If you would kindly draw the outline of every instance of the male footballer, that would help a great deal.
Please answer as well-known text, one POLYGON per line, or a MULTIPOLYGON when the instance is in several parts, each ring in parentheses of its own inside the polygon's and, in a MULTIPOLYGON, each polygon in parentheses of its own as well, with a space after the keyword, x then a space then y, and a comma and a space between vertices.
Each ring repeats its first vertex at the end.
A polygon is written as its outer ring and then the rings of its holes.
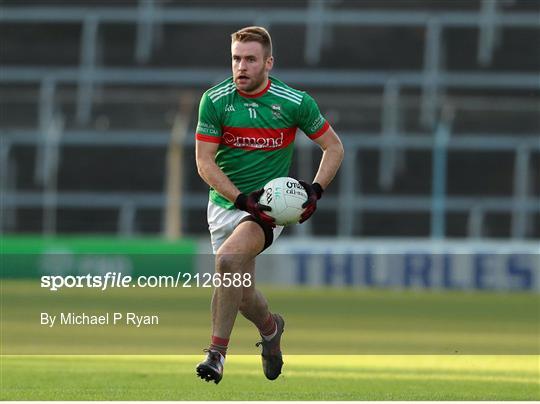
POLYGON ((269 311, 267 300, 255 286, 255 262, 257 255, 269 247, 282 231, 283 226, 276 226, 272 218, 266 213, 270 208, 258 202, 265 184, 270 180, 288 175, 293 153, 295 135, 298 127, 323 150, 318 170, 312 183, 301 182, 308 195, 300 223, 308 219, 315 212, 318 200, 334 177, 341 163, 344 153, 341 141, 321 114, 315 101, 307 93, 292 88, 269 74, 273 66, 272 45, 269 33, 263 27, 246 27, 231 35, 232 76, 204 93, 200 102, 198 123, 196 133, 196 161, 199 175, 210 187, 207 215, 215 261, 216 274, 241 280, 240 286, 224 285, 214 289, 211 305, 212 317, 212 333, 206 359, 196 367, 199 378, 220 383, 230 337, 238 311, 256 326, 261 336, 263 372, 272 381, 280 375, 283 363, 280 342, 285 323, 283 317, 269 311))

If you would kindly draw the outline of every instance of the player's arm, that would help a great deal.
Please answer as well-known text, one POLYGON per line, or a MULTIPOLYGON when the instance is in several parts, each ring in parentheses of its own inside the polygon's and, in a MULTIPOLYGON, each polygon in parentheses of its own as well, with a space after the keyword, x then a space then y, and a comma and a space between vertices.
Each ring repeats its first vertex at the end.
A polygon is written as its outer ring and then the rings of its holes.
POLYGON ((205 92, 200 100, 198 122, 196 132, 196 163, 199 175, 206 183, 220 194, 232 202, 234 202, 240 192, 232 182, 219 167, 215 161, 217 151, 221 141, 221 129, 222 119, 210 97, 205 92))
POLYGON ((208 142, 197 140, 196 143, 196 162, 199 175, 208 185, 230 201, 234 203, 240 192, 236 186, 232 182, 223 172, 218 166, 215 161, 215 157, 219 144, 219 143, 208 142))
POLYGON ((321 197, 324 191, 336 175, 344 156, 344 150, 341 141, 333 129, 327 124, 327 128, 323 134, 312 139, 322 149, 323 153, 318 170, 312 183, 309 184, 303 181, 299 181, 305 189, 308 195, 308 200, 302 206, 304 210, 301 216, 300 223, 302 223, 310 218, 317 208, 317 202, 321 197))
POLYGON ((331 126, 324 132, 326 133, 312 140, 319 145, 323 152, 319 167, 313 182, 320 184, 323 189, 326 189, 335 176, 340 166, 344 156, 344 149, 340 139, 331 126))
POLYGON ((321 197, 323 193, 335 176, 341 164, 344 154, 344 150, 341 141, 335 132, 321 114, 316 102, 307 94, 305 94, 299 109, 299 126, 309 138, 319 145, 323 152, 319 167, 314 179, 311 185, 301 180, 300 182, 306 190, 309 199, 301 206, 305 209, 301 217, 300 224, 310 218, 317 208, 317 202, 321 197))
POLYGON ((232 202, 233 202, 236 208, 247 212, 256 218, 265 222, 274 227, 275 225, 273 218, 264 213, 264 211, 269 211, 271 208, 258 202, 264 190, 263 189, 255 191, 247 195, 239 191, 238 189, 219 167, 215 162, 215 157, 219 143, 209 142, 198 140, 196 142, 196 161, 198 172, 203 180, 220 194, 232 202))

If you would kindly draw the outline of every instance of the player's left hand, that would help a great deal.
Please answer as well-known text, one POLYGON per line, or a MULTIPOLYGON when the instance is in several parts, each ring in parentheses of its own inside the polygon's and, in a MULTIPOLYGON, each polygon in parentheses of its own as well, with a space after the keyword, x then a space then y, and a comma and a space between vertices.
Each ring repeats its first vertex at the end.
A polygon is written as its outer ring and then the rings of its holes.
POLYGON ((311 217, 315 211, 317 207, 317 202, 321 197, 324 191, 320 184, 318 183, 309 184, 303 181, 298 182, 303 186, 307 193, 308 197, 307 201, 302 205, 304 211, 301 216, 299 223, 303 223, 311 217))
POLYGON ((271 211, 270 207, 259 202, 261 196, 264 192, 264 188, 250 193, 247 195, 242 193, 238 195, 234 204, 236 208, 247 212, 257 219, 268 224, 273 228, 277 227, 276 226, 275 221, 272 217, 265 213, 265 211, 271 211))

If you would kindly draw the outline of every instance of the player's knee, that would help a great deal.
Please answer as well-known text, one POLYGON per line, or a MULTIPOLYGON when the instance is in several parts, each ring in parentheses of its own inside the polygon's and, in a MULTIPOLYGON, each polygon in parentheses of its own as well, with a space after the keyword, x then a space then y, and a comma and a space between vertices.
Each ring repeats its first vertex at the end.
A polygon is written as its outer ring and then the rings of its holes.
POLYGON ((216 255, 216 271, 220 273, 228 273, 241 272, 241 262, 240 258, 236 254, 232 254, 218 251, 216 255))

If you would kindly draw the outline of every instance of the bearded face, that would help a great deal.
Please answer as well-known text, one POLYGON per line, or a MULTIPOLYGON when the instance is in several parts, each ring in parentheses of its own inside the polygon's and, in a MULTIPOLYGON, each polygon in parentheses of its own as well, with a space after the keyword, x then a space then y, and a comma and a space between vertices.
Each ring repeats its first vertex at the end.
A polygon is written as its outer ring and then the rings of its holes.
POLYGON ((263 48, 261 44, 257 42, 240 42, 236 41, 231 45, 232 65, 233 79, 237 89, 248 94, 252 93, 256 93, 264 89, 269 72, 273 65, 273 56, 266 56, 263 48))

